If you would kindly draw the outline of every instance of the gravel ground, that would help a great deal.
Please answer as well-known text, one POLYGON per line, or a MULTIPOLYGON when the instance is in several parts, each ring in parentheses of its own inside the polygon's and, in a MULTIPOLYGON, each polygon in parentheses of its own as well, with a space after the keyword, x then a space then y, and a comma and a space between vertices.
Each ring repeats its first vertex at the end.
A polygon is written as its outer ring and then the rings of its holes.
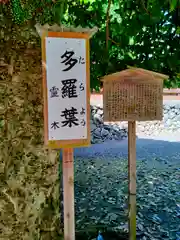
MULTIPOLYGON (((150 137, 153 139, 137 138, 137 231, 137 239, 145 240, 149 239, 153 240, 158 239, 180 240, 180 148, 180 136, 175 136, 164 135, 156 137, 150 137), (170 141, 162 141, 167 139, 170 141)), ((127 230, 127 215, 128 211, 127 204, 128 191, 127 170, 127 140, 121 141, 112 141, 99 144, 95 144, 88 148, 80 148, 75 150, 75 184, 76 222, 78 230, 90 226, 108 225, 113 228, 122 229, 127 230)))
MULTIPOLYGON (((180 134, 178 135, 173 134, 172 136, 169 134, 165 134, 165 133, 158 136, 150 136, 152 137, 141 136, 141 138, 137 138, 136 145, 137 159, 143 159, 150 160, 157 157, 162 159, 165 160, 169 160, 172 164, 176 162, 179 162, 180 158, 180 134)), ((110 158, 123 157, 127 158, 128 148, 128 139, 124 139, 119 141, 113 140, 98 144, 94 144, 87 148, 76 148, 75 151, 75 157, 82 157, 87 159, 92 158, 110 158)))

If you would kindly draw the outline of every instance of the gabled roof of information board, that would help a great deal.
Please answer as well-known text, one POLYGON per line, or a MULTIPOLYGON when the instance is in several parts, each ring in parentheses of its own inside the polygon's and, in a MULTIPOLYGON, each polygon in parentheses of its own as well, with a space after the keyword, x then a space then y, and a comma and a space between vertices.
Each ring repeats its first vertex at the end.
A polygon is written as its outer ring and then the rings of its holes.
POLYGON ((147 70, 141 68, 129 67, 130 68, 122 71, 107 75, 101 78, 101 81, 105 82, 108 81, 124 80, 126 79, 131 81, 132 80, 137 80, 146 81, 151 80, 149 81, 158 80, 165 80, 169 78, 169 76, 155 72, 147 70))

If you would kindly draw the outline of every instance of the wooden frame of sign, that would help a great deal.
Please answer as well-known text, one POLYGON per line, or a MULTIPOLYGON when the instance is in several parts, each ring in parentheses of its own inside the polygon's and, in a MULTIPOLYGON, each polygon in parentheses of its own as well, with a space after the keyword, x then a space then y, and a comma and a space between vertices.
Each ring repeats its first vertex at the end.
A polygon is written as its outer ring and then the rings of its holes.
MULTIPOLYGON (((74 163, 73 148, 89 146, 91 141, 90 134, 90 74, 89 51, 89 40, 90 36, 88 33, 72 32, 53 32, 45 31, 42 35, 42 50, 43 72, 43 86, 44 108, 44 134, 45 146, 52 149, 58 149, 62 148, 63 158, 63 181, 64 213, 64 240, 75 240, 74 192, 74 163), (63 101, 67 96, 67 94, 62 93, 62 84, 70 80, 70 83, 75 80, 78 85, 79 83, 73 73, 73 69, 69 74, 64 74, 63 71, 68 71, 62 69, 62 74, 59 74, 59 65, 60 61, 54 61, 58 54, 56 50, 59 46, 60 42, 49 40, 48 42, 56 45, 56 47, 52 46, 48 53, 49 61, 49 67, 47 61, 47 51, 46 46, 47 42, 47 38, 61 38, 63 43, 64 39, 64 49, 61 45, 61 50, 66 51, 66 53, 62 53, 67 57, 65 61, 63 60, 66 66, 72 64, 66 62, 73 61, 77 63, 77 59, 73 55, 74 59, 67 56, 67 51, 72 57, 73 41, 71 40, 75 40, 76 46, 81 44, 81 40, 85 39, 85 43, 82 42, 84 49, 80 49, 77 53, 82 52, 85 66, 83 70, 79 69, 78 68, 77 75, 78 80, 81 79, 81 84, 85 84, 80 86, 84 94, 80 94, 80 99, 77 100, 78 93, 74 93, 73 89, 71 89, 71 99, 68 92, 68 101, 63 101), (65 123, 66 129, 65 131, 57 124, 58 117, 62 116, 62 106, 64 110, 76 108, 76 113, 79 117, 75 118, 79 123, 84 121, 84 126, 81 123, 80 130, 77 128, 78 124, 73 122, 75 130, 71 133, 72 126, 67 127, 65 123), (53 98, 57 97, 53 103, 59 104, 56 110, 52 110, 53 106, 51 101, 48 102, 50 93, 53 88, 54 89, 53 98), (55 119, 53 123, 56 123, 56 130, 60 130, 57 134, 50 131, 49 118, 52 124, 52 114, 55 119), (49 90, 48 81, 48 70, 51 73, 49 77, 52 77, 51 86, 49 90), (58 91, 61 83, 61 98, 57 93, 57 89, 58 91), (79 106, 83 109, 84 113, 80 112, 80 109, 76 107, 79 106), (71 43, 68 48, 68 39, 71 43), (55 78, 58 87, 55 87, 55 78), (79 119, 81 114, 83 115, 82 119, 79 119), (74 94, 73 97, 72 99, 72 93, 74 94), (59 115, 56 114, 57 110, 59 115), (57 73, 53 73, 57 70, 57 73), (59 75, 60 75, 60 82, 59 79, 59 75), (55 138, 55 140, 51 139, 55 138)), ((63 122, 61 120, 61 127, 63 122)))
POLYGON ((89 37, 88 33, 70 32, 49 32, 47 31, 42 34, 42 55, 43 67, 42 65, 43 71, 43 87, 44 109, 44 137, 45 147, 52 148, 50 149, 70 148, 90 146, 90 133, 90 72, 89 51, 89 37), (47 67, 48 69, 47 62, 46 41, 47 37, 52 38, 63 38, 70 39, 68 38, 79 39, 85 39, 86 45, 86 57, 85 61, 86 67, 86 109, 87 113, 86 114, 87 136, 85 139, 76 139, 62 140, 58 139, 55 140, 49 139, 48 112, 48 96, 47 75, 47 67))

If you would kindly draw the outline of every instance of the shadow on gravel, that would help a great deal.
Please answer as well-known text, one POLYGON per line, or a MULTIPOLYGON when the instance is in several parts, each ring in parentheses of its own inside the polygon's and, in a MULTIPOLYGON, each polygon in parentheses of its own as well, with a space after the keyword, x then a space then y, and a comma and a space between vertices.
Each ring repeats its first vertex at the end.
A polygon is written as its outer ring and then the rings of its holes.
MULTIPOLYGON (((177 156, 177 160, 179 160, 180 158, 180 141, 178 142, 172 142, 167 141, 143 138, 137 138, 136 145, 137 160, 144 159, 160 158, 167 159, 172 158, 174 161, 177 156)), ((126 158, 127 160, 128 154, 128 140, 126 139, 124 140, 119 141, 113 140, 98 144, 94 144, 89 147, 85 148, 77 148, 74 150, 74 154, 75 158, 78 157, 82 158, 85 160, 91 158, 97 158, 97 157, 106 159, 107 158, 111 157, 126 158)))
MULTIPOLYGON (((126 233, 121 233, 105 230, 103 232, 102 230, 102 235, 104 240, 128 240, 128 234, 126 233)), ((79 240, 96 240, 97 238, 98 232, 97 228, 96 230, 88 231, 89 232, 85 231, 77 232, 76 235, 76 239, 79 240)))
MULTIPOLYGON (((77 148, 74 150, 75 164, 78 168, 76 175, 78 182, 76 182, 76 197, 79 202, 75 204, 81 219, 83 215, 83 210, 87 216, 87 210, 96 206, 99 209, 103 208, 107 210, 105 216, 109 211, 111 214, 113 205, 111 202, 108 206, 108 197, 112 197, 112 192, 117 198, 117 189, 121 190, 121 184, 127 177, 123 175, 117 167, 118 164, 120 169, 122 169, 119 160, 123 159, 127 160, 128 154, 128 139, 120 141, 110 141, 98 144, 94 144, 87 148, 77 148), (94 170, 87 167, 91 164, 95 166, 94 170), (100 160, 99 170, 96 169, 98 160, 100 160), (108 173, 108 169, 113 171, 108 173), (102 183, 107 186, 101 186, 102 183), (116 165, 116 169, 112 165, 116 165), (107 192, 109 192, 109 196, 107 196, 107 192)), ((148 190, 148 181, 151 181, 147 177, 146 182, 143 176, 139 177, 139 186, 144 187, 142 193, 138 195, 143 199, 143 204, 149 191, 151 191, 151 197, 158 193, 159 200, 155 196, 151 202, 150 198, 143 206, 141 223, 144 223, 144 218, 149 217, 146 221, 148 228, 152 230, 153 223, 150 218, 151 213, 148 206, 152 203, 157 206, 157 214, 163 212, 162 202, 165 201, 166 207, 173 211, 173 213, 167 213, 170 219, 173 221, 175 212, 171 208, 175 209, 175 200, 173 201, 175 194, 172 194, 169 188, 170 184, 168 181, 172 181, 172 192, 176 184, 175 180, 179 178, 174 176, 174 183, 170 174, 163 175, 164 172, 158 175, 157 170, 159 166, 164 168, 166 171, 173 164, 177 172, 179 168, 180 152, 180 142, 172 142, 154 139, 138 138, 136 144, 137 162, 139 159, 141 163, 147 163, 149 168, 155 168, 154 178, 155 177, 160 180, 154 182, 154 187, 156 187, 156 191, 154 194, 153 190, 148 190), (162 189, 159 189, 159 186, 164 188, 168 194, 161 193, 162 189), (155 161, 159 162, 154 166, 155 161), (145 211, 149 212, 149 216, 148 215, 145 211)), ((85 221, 89 222, 89 217, 87 217, 81 222, 85 223, 85 228, 81 232, 77 232, 77 240, 89 239, 94 240, 97 238, 98 232, 98 226, 91 231, 91 223, 86 224, 85 221)), ((102 231, 104 240, 125 240, 129 238, 126 233, 117 233, 110 231, 102 231)), ((91 211, 90 216, 91 214, 98 215, 97 217, 101 217, 104 213, 100 214, 101 210, 96 209, 91 211)), ((164 220, 163 231, 170 232, 165 220, 164 220)), ((153 174, 151 170, 144 173, 144 176, 148 176, 149 172, 153 174)), ((176 228, 172 226, 170 230, 175 231, 176 228)), ((115 213, 121 211, 114 209, 115 213)), ((158 234, 163 233, 158 229, 158 234)), ((118 202, 117 206, 122 206, 118 202)), ((154 237, 157 232, 155 230, 154 237)), ((176 238, 168 238, 172 240, 176 238)), ((125 200, 122 201, 124 204, 125 200)))

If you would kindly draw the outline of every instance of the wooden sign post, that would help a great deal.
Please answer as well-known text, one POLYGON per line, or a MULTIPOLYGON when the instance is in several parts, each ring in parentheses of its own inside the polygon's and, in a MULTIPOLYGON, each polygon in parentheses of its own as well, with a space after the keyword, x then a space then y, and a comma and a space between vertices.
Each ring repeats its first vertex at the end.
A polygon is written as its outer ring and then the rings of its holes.
POLYGON ((128 163, 129 197, 129 240, 136 240, 136 121, 143 121, 162 120, 162 115, 163 103, 162 99, 163 87, 163 80, 168 78, 168 76, 153 72, 144 69, 136 68, 132 68, 108 75, 103 77, 103 97, 104 119, 105 122, 111 122, 128 121, 128 163))
POLYGON ((63 192, 64 200, 64 234, 65 240, 67 239, 74 240, 75 238, 75 227, 74 208, 74 168, 73 149, 71 148, 67 148, 69 149, 63 149, 63 184, 64 194, 63 192))
POLYGON ((129 190, 129 240, 135 240, 136 238, 136 122, 134 121, 128 121, 128 166, 129 170, 128 170, 129 190))
POLYGON ((86 33, 74 32, 57 32, 45 31, 42 37, 43 78, 44 110, 45 145, 49 148, 54 149, 63 149, 63 163, 64 213, 64 240, 75 240, 74 196, 74 165, 73 148, 78 147, 90 146, 90 86, 89 77, 90 73, 89 60, 89 40, 90 36, 86 33))

